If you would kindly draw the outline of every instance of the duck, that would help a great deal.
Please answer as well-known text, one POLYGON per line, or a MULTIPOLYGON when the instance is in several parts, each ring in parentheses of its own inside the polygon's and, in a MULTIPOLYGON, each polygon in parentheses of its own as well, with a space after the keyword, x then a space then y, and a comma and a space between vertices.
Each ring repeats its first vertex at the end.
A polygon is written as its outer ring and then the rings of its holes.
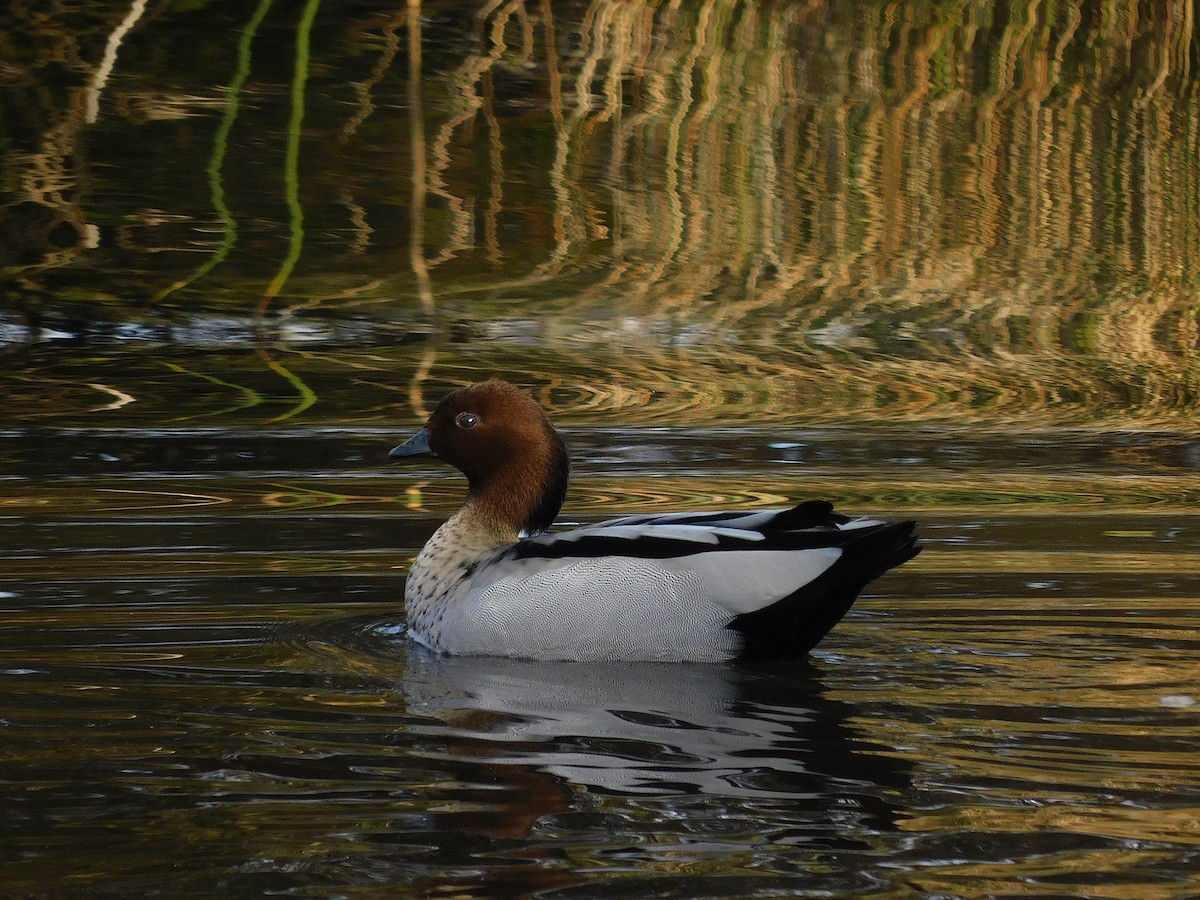
POLYGON ((566 497, 571 464, 566 445, 539 402, 528 392, 508 382, 494 379, 461 387, 441 399, 421 430, 388 452, 392 461, 431 456, 456 468, 467 480, 466 502, 425 542, 407 576, 404 592, 407 636, 438 654, 564 661, 740 662, 804 657, 840 621, 868 583, 920 553, 914 522, 842 515, 825 500, 810 500, 781 509, 631 515, 564 530, 550 530, 566 497))

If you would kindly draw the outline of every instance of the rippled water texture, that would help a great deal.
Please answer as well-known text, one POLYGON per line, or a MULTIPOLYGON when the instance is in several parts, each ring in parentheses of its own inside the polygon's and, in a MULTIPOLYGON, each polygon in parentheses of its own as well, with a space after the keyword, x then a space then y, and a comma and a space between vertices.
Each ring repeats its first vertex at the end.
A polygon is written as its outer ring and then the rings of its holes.
POLYGON ((1200 891, 1200 437, 1196 429, 1200 242, 1200 56, 1194 2, 997 4, 708 2, 121 2, 58 0, 0 9, 0 877, 4 896, 605 897, 849 896, 1187 898, 1200 891), (874 584, 807 663, 763 666, 542 664, 429 657, 403 640, 403 578, 415 552, 462 498, 461 480, 431 461, 389 467, 384 455, 453 386, 497 374, 530 387, 562 428, 575 460, 564 523, 656 510, 768 507, 823 496, 847 511, 919 519, 926 552, 874 584))

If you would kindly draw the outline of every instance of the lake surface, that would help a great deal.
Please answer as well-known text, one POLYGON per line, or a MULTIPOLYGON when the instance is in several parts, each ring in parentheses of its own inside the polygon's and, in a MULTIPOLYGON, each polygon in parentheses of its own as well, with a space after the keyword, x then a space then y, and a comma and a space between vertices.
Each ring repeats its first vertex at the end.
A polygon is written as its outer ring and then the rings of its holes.
POLYGON ((1192 3, 1038 5, 559 2, 133 3, 16 4, 0 14, 0 830, 0 892, 7 896, 618 897, 872 896, 1181 898, 1200 895, 1200 318, 1200 55, 1192 3), (404 642, 403 579, 417 549, 463 498, 461 478, 431 461, 389 465, 385 455, 454 386, 497 374, 531 388, 561 426, 575 462, 563 524, 638 512, 766 507, 822 496, 846 511, 919 519, 926 552, 873 584, 807 662, 756 666, 551 664, 433 657, 404 642))

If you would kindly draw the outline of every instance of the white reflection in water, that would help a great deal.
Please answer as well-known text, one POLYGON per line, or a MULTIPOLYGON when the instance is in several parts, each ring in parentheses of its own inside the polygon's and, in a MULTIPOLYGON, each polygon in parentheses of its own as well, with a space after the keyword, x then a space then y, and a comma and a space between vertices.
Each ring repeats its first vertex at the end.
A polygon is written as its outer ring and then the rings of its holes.
MULTIPOLYGON (((802 663, 789 670, 758 671, 703 664, 532 663, 518 660, 439 657, 414 649, 403 684, 411 716, 440 719, 445 725, 416 726, 418 733, 434 734, 455 744, 467 738, 487 762, 529 766, 589 788, 622 793, 685 793, 730 797, 813 798, 828 791, 828 779, 855 779, 867 769, 886 775, 896 767, 873 753, 861 753, 872 745, 856 741, 845 723, 849 708, 821 696, 819 683, 802 663)), ((448 751, 461 760, 461 746, 448 751)))

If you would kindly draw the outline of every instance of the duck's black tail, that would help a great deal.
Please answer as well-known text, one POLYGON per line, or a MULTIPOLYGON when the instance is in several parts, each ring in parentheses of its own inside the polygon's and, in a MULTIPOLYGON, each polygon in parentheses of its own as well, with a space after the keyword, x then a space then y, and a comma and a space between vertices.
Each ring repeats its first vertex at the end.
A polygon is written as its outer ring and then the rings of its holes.
POLYGON ((745 642, 738 659, 745 661, 799 657, 809 652, 843 617, 867 584, 887 571, 911 559, 920 552, 913 520, 843 530, 845 542, 841 543, 842 555, 828 570, 795 592, 767 607, 735 617, 727 627, 740 632, 745 642))

